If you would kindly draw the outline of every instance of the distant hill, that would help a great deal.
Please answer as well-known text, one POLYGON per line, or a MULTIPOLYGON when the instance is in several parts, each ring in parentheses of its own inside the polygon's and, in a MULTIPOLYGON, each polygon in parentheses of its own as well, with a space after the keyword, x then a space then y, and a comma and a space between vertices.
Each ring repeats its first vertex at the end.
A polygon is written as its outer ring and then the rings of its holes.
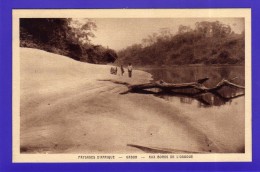
POLYGON ((136 44, 126 48, 118 52, 118 58, 116 62, 119 64, 126 64, 130 62, 137 66, 143 66, 147 65, 156 66, 179 65, 196 64, 244 64, 245 48, 244 33, 238 34, 234 33, 229 26, 216 21, 217 22, 202 22, 196 23, 195 29, 192 29, 186 26, 180 26, 177 34, 173 35, 168 32, 161 34, 155 34, 143 40, 143 44, 136 44))

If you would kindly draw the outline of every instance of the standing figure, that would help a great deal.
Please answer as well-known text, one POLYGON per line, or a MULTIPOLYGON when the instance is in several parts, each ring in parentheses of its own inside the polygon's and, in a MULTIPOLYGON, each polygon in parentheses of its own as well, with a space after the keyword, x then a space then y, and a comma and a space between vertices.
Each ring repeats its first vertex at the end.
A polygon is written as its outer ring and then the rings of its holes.
POLYGON ((113 74, 114 70, 112 66, 110 69, 110 74, 113 74))
POLYGON ((121 66, 121 73, 122 77, 124 73, 124 69, 122 64, 121 66))
POLYGON ((128 66, 128 75, 131 79, 132 75, 132 72, 133 68, 131 63, 129 63, 128 66))
POLYGON ((117 75, 117 67, 115 67, 115 69, 114 74, 117 75))

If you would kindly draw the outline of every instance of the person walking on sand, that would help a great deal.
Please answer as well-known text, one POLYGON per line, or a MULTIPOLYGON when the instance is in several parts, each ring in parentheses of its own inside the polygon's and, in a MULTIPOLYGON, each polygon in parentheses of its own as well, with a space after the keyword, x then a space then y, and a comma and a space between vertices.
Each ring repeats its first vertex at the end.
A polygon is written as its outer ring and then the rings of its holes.
POLYGON ((122 64, 121 66, 121 73, 122 77, 124 73, 124 69, 122 64))
POLYGON ((132 76, 132 72, 133 68, 131 63, 129 63, 128 66, 127 70, 128 68, 128 75, 130 79, 132 76))

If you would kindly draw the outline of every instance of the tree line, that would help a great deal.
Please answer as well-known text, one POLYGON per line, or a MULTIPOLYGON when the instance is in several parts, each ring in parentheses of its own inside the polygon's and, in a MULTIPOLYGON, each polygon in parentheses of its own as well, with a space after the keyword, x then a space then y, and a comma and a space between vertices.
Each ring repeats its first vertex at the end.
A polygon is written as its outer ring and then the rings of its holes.
POLYGON ((118 58, 116 62, 120 64, 124 64, 131 62, 136 65, 143 66, 147 65, 156 66, 181 65, 192 64, 244 64, 245 44, 244 31, 240 34, 234 33, 229 25, 224 24, 218 21, 213 22, 203 21, 196 23, 194 29, 188 26, 180 25, 177 33, 173 34, 170 28, 161 28, 159 32, 151 34, 144 38, 140 44, 135 44, 124 49, 118 52, 118 58))
POLYGON ((68 56, 76 60, 86 62, 98 64, 103 64, 113 62, 117 59, 117 55, 115 51, 111 49, 104 47, 100 45, 93 45, 90 40, 92 38, 95 36, 93 33, 97 28, 96 24, 92 21, 87 19, 83 24, 75 20, 68 18, 20 18, 20 46, 23 47, 36 48, 63 55, 68 56))

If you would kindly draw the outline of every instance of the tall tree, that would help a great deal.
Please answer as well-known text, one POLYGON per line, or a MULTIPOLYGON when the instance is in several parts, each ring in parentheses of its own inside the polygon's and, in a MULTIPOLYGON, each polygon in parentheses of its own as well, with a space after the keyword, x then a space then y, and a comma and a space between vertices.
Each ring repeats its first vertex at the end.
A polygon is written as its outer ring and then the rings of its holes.
POLYGON ((218 21, 212 22, 205 21, 201 22, 198 22, 194 25, 196 26, 195 30, 205 36, 220 37, 226 37, 231 34, 231 27, 228 25, 223 24, 218 21))
POLYGON ((72 19, 70 23, 71 31, 73 36, 76 41, 83 45, 85 44, 89 44, 91 40, 91 38, 95 37, 94 33, 93 33, 97 28, 96 24, 91 20, 89 19, 72 19))
POLYGON ((42 49, 48 51, 68 56, 76 60, 94 63, 104 63, 116 61, 117 55, 113 50, 105 48, 101 46, 96 46, 91 44, 90 41, 95 35, 93 34, 93 30, 96 30, 97 26, 94 22, 88 19, 47 18, 21 18, 20 21, 20 30, 21 46, 23 46, 42 49))

